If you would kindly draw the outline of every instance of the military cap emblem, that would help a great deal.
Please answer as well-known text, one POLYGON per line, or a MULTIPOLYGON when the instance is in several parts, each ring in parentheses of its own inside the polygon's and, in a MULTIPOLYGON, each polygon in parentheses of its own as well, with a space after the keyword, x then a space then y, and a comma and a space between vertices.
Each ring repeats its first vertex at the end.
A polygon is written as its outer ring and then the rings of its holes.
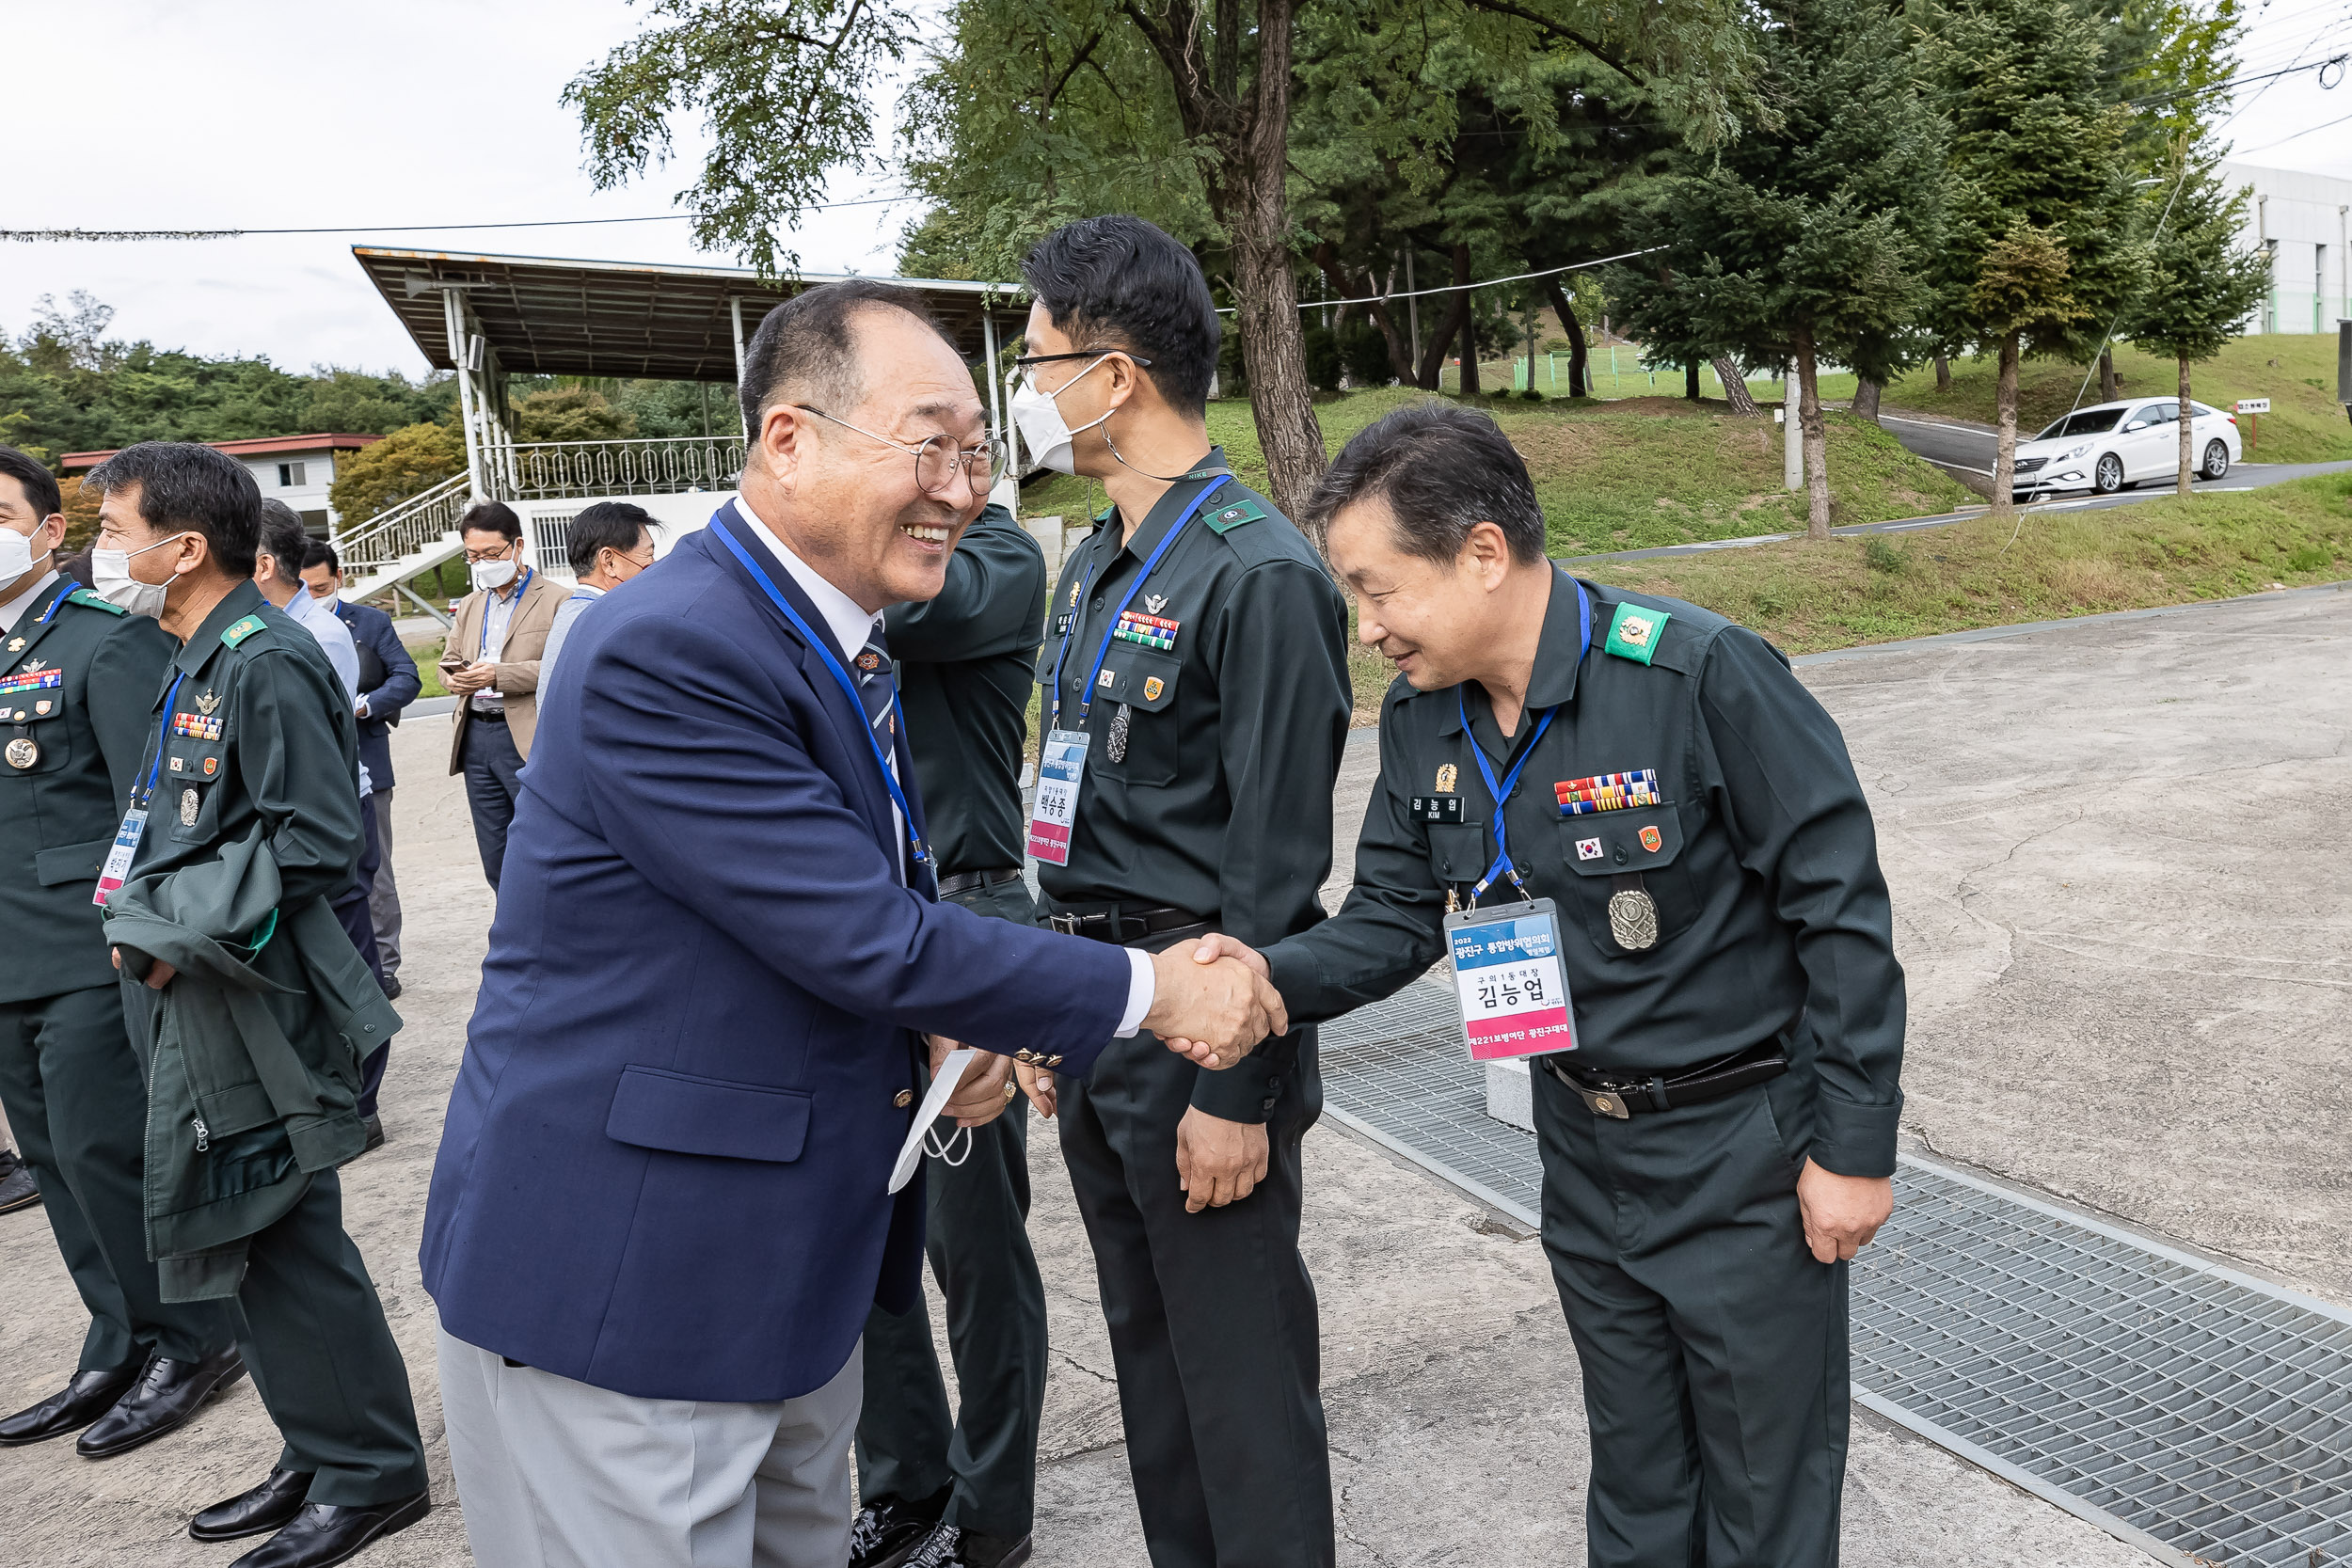
POLYGON ((1659 939, 1658 911, 1653 900, 1645 889, 1637 887, 1613 893, 1607 908, 1613 936, 1626 951, 1644 951, 1655 945, 1659 939))
POLYGON ((212 715, 220 705, 221 698, 209 689, 192 700, 200 713, 206 716, 212 715))
POLYGON ((29 737, 20 736, 8 742, 5 749, 5 759, 9 766, 20 770, 31 768, 40 759, 39 745, 29 737))
POLYGON ((1164 689, 1164 684, 1158 676, 1145 678, 1143 689, 1143 693, 1147 701, 1156 701, 1164 689))
POLYGON ((179 805, 179 817, 183 826, 192 826, 196 823, 200 808, 200 794, 193 785, 183 790, 179 805))
POLYGON ((1437 771, 1434 787, 1435 793, 1454 793, 1456 789, 1458 775, 1457 766, 1449 763, 1440 766, 1437 771))
POLYGON ((1652 853, 1656 853, 1662 847, 1662 834, 1656 826, 1645 826, 1640 832, 1638 836, 1644 848, 1652 853))

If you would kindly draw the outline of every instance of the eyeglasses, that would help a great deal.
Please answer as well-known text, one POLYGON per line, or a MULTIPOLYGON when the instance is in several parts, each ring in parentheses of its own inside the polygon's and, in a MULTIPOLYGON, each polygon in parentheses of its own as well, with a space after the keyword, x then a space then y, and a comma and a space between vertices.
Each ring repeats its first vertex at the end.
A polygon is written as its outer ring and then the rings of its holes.
POLYGON ((1098 348, 1057 354, 1019 356, 1012 361, 1015 371, 1025 372, 1040 364, 1067 360, 1098 358, 1111 353, 1120 354, 1140 367, 1149 368, 1153 362, 1151 358, 1119 348, 1098 348))
POLYGON ((518 539, 486 550, 467 549, 463 553, 463 559, 469 565, 496 560, 507 559, 510 551, 521 543, 518 539))
POLYGON ((855 425, 809 404, 791 405, 914 457, 917 485, 926 495, 942 496, 951 489, 960 467, 972 489, 985 494, 995 473, 1006 465, 1005 442, 993 436, 978 446, 961 449, 945 435, 928 436, 917 446, 908 446, 855 425))

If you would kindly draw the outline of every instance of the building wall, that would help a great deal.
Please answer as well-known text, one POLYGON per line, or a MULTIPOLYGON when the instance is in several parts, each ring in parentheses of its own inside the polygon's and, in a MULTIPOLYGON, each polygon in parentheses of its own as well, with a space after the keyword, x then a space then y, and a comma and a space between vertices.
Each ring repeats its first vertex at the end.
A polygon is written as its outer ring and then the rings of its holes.
POLYGON ((302 516, 313 533, 324 536, 341 521, 327 501, 328 490, 334 479, 336 451, 329 448, 241 458, 254 477, 263 498, 281 500, 302 516), (286 483, 280 467, 294 467, 299 483, 286 483))
POLYGON ((2222 172, 2234 184, 2252 187, 2242 238, 2249 248, 2267 249, 2273 258, 2271 297, 2248 326, 2251 332, 2334 333, 2339 318, 2352 318, 2352 180, 2225 162, 2222 172))

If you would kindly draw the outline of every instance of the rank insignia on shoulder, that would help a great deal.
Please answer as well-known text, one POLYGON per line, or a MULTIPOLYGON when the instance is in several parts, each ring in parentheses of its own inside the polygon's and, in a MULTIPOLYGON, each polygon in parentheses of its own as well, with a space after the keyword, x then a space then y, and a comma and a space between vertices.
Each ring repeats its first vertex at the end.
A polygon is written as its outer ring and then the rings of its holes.
POLYGON ((1265 516, 1264 511, 1257 502, 1244 499, 1226 506, 1208 517, 1209 528, 1220 535, 1235 528, 1265 516))
POLYGON ((103 610, 119 617, 128 613, 124 609, 108 601, 87 589, 79 589, 68 595, 68 602, 86 607, 103 610))
POLYGON ((1450 763, 1439 766, 1436 774, 1434 791, 1442 794, 1454 793, 1458 779, 1457 766, 1450 763))
POLYGON ((234 649, 253 634, 264 628, 265 623, 257 615, 248 615, 227 626, 221 634, 220 640, 223 644, 234 649))
POLYGON ((1651 663, 1660 631, 1671 616, 1671 612, 1645 609, 1621 602, 1616 608, 1604 646, 1606 653, 1647 665, 1651 663))

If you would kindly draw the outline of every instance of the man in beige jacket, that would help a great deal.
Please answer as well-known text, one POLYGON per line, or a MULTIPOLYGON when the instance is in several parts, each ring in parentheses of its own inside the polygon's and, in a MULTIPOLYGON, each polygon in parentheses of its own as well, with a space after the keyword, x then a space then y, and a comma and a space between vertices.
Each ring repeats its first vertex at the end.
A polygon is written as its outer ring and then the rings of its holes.
POLYGON ((481 501, 467 511, 459 525, 474 591, 460 602, 439 667, 442 683, 459 701, 454 711, 451 773, 464 775, 479 850, 487 879, 497 891, 508 831, 533 731, 542 652, 565 589, 532 569, 519 517, 501 501, 481 501))

